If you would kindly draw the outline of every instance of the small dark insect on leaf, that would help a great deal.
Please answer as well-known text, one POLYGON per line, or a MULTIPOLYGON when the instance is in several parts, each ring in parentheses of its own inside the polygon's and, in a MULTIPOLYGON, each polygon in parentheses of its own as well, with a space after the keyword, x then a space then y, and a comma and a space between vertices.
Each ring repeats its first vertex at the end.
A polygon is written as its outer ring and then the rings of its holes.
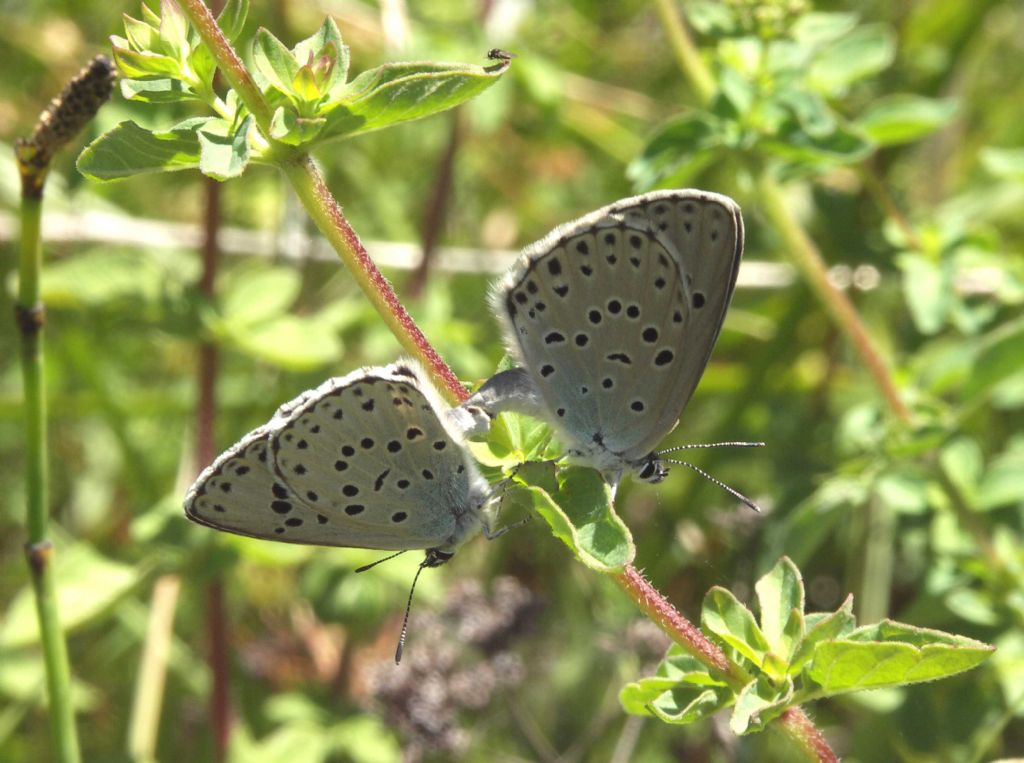
POLYGON ((500 49, 495 48, 489 50, 487 54, 487 59, 493 60, 508 61, 517 57, 517 55, 513 53, 500 49))

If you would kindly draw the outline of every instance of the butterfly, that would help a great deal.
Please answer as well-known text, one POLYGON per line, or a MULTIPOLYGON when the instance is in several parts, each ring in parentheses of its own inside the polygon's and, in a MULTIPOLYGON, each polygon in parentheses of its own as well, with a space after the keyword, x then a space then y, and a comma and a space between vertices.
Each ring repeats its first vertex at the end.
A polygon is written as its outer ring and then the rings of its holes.
POLYGON ((738 205, 726 196, 698 190, 664 190, 624 199, 561 226, 527 248, 492 290, 490 302, 502 325, 509 350, 520 366, 492 377, 468 402, 492 414, 509 409, 546 419, 567 446, 568 459, 600 470, 612 485, 627 471, 642 481, 659 482, 668 474, 663 457, 653 449, 675 426, 706 367, 732 295, 743 250, 743 220, 738 205))
POLYGON ((447 407, 419 367, 407 360, 382 367, 366 367, 343 377, 330 379, 281 406, 269 422, 247 434, 205 469, 188 491, 184 502, 185 514, 195 522, 226 532, 282 542, 402 551, 425 549, 424 567, 438 566, 452 558, 456 548, 482 530, 490 536, 490 488, 465 447, 465 432, 473 426, 473 409, 447 407))

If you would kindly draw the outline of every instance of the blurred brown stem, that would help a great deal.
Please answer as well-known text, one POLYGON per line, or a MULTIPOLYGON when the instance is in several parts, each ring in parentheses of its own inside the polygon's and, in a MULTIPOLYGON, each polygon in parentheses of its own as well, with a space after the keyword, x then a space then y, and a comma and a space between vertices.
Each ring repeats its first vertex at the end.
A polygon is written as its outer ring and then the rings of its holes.
POLYGON ((422 260, 407 284, 407 293, 414 298, 419 296, 425 288, 438 242, 444 229, 453 188, 454 164, 461 143, 462 123, 461 109, 455 109, 451 114, 448 141, 437 165, 429 199, 426 206, 422 229, 422 260))
MULTIPOLYGON (((218 579, 209 583, 206 592, 206 622, 208 642, 208 661, 212 677, 212 685, 209 701, 211 723, 216 761, 224 761, 227 757, 231 721, 229 699, 228 646, 226 614, 224 610, 222 582, 218 579)), ((216 383, 218 363, 217 347, 210 339, 204 339, 199 346, 197 377, 198 397, 196 409, 195 444, 196 459, 199 465, 210 464, 216 455, 214 428, 216 413, 216 383)), ((212 301, 215 297, 215 283, 219 257, 218 234, 221 222, 220 199, 220 183, 211 179, 204 179, 205 196, 201 253, 203 266, 199 287, 205 299, 212 301)))

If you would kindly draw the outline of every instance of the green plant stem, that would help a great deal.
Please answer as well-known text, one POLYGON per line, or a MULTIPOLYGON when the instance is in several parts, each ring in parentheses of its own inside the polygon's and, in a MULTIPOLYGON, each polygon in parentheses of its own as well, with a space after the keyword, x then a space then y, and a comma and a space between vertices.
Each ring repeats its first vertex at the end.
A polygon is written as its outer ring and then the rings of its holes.
MULTIPOLYGON (((61 763, 78 763, 80 755, 71 696, 70 671, 66 645, 60 623, 56 586, 53 572, 54 550, 48 536, 48 485, 45 383, 43 341, 44 310, 40 300, 39 284, 42 264, 42 246, 40 234, 43 180, 37 176, 34 183, 24 182, 21 210, 21 226, 19 290, 16 306, 16 320, 21 337, 21 359, 24 393, 27 518, 26 555, 34 591, 46 676, 50 718, 57 759, 61 763)), ((21 166, 24 181, 27 167, 21 166)))
POLYGON ((674 0, 655 0, 655 5, 671 48, 681 69, 698 95, 700 101, 705 104, 710 101, 715 91, 714 79, 701 60, 699 52, 680 16, 674 0))
POLYGON ((865 327, 847 294, 833 286, 828 278, 827 269, 818 249, 794 217, 780 186, 764 171, 758 179, 759 198, 769 217, 779 230, 791 259, 800 271, 814 294, 835 323, 854 347, 871 374, 892 412, 903 422, 910 422, 910 412, 900 397, 894 381, 884 360, 874 347, 865 327))
MULTIPOLYGON (((892 412, 903 422, 910 421, 910 412, 899 396, 893 379, 884 361, 874 347, 859 315, 845 293, 833 286, 829 280, 824 262, 816 246, 793 215, 789 206, 785 204, 781 188, 769 175, 767 170, 761 169, 757 181, 759 198, 770 218, 782 235, 791 258, 826 311, 853 346, 870 373, 892 412)), ((669 0, 655 0, 670 45, 680 63, 681 70, 700 97, 703 105, 707 107, 714 91, 713 79, 700 57, 692 38, 687 34, 677 6, 669 0)))
MULTIPOLYGON (((463 385, 427 340, 399 300, 392 287, 380 272, 345 217, 340 206, 331 194, 321 173, 308 154, 285 147, 274 145, 281 167, 308 213, 335 250, 351 275, 406 351, 420 360, 434 379, 449 402, 457 402, 467 397, 463 385)), ((261 131, 269 142, 272 111, 239 57, 224 36, 206 5, 200 0, 176 0, 212 53, 219 68, 244 104, 254 115, 261 131)))
POLYGON ((129 726, 128 753, 136 763, 152 763, 156 761, 156 747, 160 718, 173 632, 173 625, 181 581, 177 575, 163 575, 156 582, 153 589, 149 617, 133 702, 129 726))

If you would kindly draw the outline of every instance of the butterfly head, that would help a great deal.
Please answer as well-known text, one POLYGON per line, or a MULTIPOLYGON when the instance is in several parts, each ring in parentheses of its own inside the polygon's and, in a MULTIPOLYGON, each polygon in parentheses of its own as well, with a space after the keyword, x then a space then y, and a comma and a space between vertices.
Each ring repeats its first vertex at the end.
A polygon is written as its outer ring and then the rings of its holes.
POLYGON ((656 452, 652 452, 633 464, 634 476, 641 481, 653 484, 659 483, 665 479, 669 470, 656 452))

